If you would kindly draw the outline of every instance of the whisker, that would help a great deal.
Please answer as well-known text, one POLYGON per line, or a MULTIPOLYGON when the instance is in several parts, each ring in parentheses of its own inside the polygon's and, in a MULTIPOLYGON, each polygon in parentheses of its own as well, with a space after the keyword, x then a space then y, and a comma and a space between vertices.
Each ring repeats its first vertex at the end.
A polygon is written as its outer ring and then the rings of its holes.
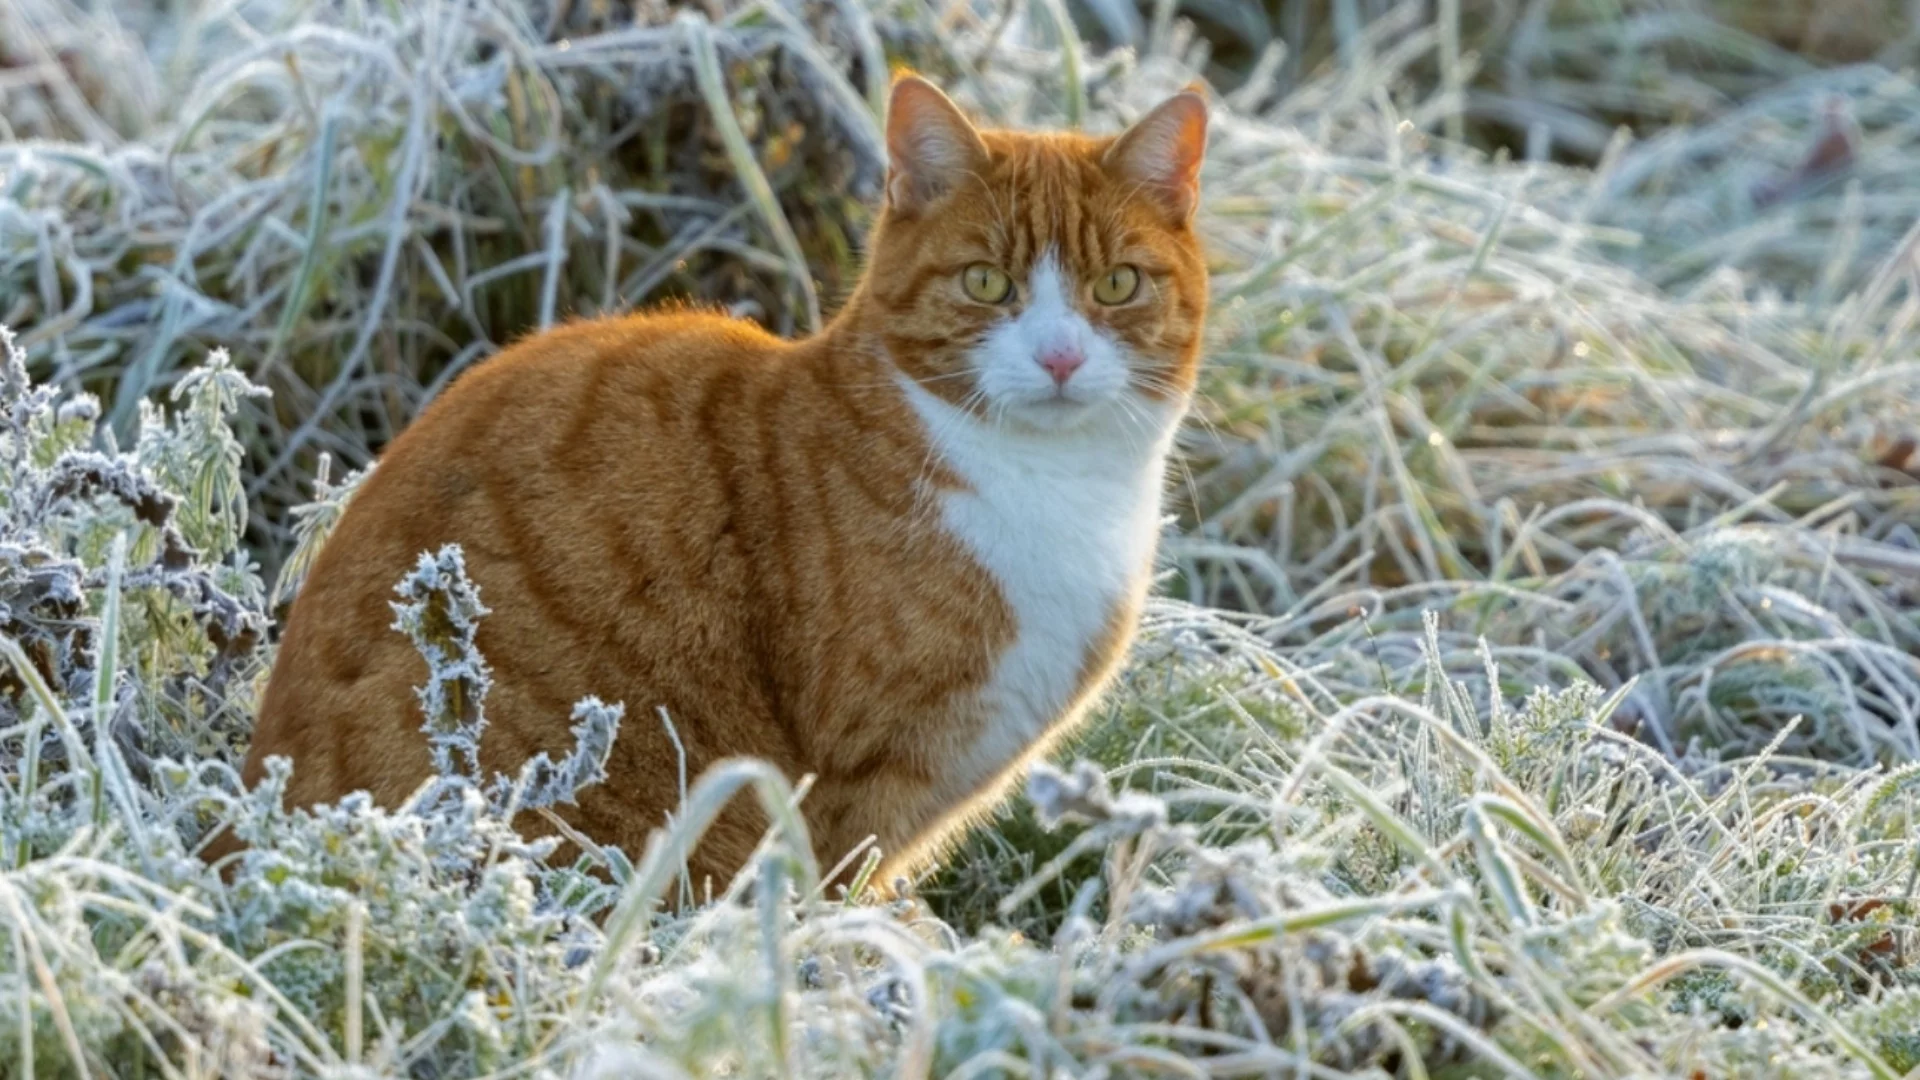
MULTIPOLYGON (((973 377, 973 372, 965 370, 929 376, 907 376, 915 382, 922 384, 936 383, 973 377)), ((897 385, 893 379, 868 382, 851 382, 839 384, 843 389, 878 389, 897 385)))
MULTIPOLYGON (((1186 489, 1194 514, 1199 514, 1202 506, 1196 477, 1190 464, 1182 455, 1174 454, 1169 456, 1173 467, 1178 470, 1179 481, 1186 489)), ((1159 391, 1170 396, 1177 396, 1181 390, 1164 377, 1149 373, 1129 372, 1129 384, 1134 388, 1159 391)), ((1190 408, 1187 415, 1198 420, 1216 441, 1221 438, 1219 430, 1204 413, 1190 408)), ((1122 398, 1131 413, 1138 413, 1141 423, 1151 431, 1152 421, 1138 403, 1122 398)), ((1192 392, 1195 397, 1203 398, 1212 404, 1196 387, 1192 392)))

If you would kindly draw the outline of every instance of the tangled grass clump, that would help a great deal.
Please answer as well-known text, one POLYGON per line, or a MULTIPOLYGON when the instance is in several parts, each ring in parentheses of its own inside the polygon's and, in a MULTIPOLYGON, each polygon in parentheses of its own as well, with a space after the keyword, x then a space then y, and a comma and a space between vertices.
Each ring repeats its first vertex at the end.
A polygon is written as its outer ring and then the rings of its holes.
MULTIPOLYGON (((401 808, 377 809, 362 795, 310 811, 283 809, 284 761, 252 792, 239 791, 224 725, 251 705, 260 661, 222 653, 217 620, 177 597, 173 577, 247 584, 229 599, 254 620, 266 595, 257 577, 220 575, 218 537, 238 535, 234 496, 219 531, 187 526, 193 486, 237 493, 224 425, 247 386, 219 356, 183 384, 193 396, 177 416, 149 411, 150 437, 206 471, 168 474, 159 456, 85 450, 98 409, 30 387, 16 353, 3 403, 14 424, 0 448, 16 491, 42 491, 83 459, 116 479, 55 504, 9 498, 4 520, 23 549, 67 552, 58 610, 8 609, 76 634, 44 670, 9 637, 10 719, 0 733, 1 998, 19 1010, 0 1030, 0 1055, 52 1076, 477 1075, 754 1075, 1147 1074, 1180 1060, 1209 1073, 1425 1074, 1860 1076, 1892 1080, 1912 1054, 1916 774, 1759 756, 1689 775, 1609 722, 1630 694, 1581 683, 1509 704, 1447 677, 1437 620, 1428 623, 1420 692, 1348 698, 1259 637, 1256 621, 1158 601, 1140 660, 1089 744, 1118 760, 1119 791, 1099 765, 1037 769, 1029 793, 1038 867, 998 857, 977 839, 949 876, 972 875, 969 890, 883 905, 824 893, 787 781, 755 762, 726 763, 693 784, 675 821, 637 860, 594 848, 570 865, 549 864, 554 841, 523 842, 509 823, 517 812, 593 779, 617 711, 586 705, 573 757, 485 783, 463 764, 483 730, 485 664, 469 640, 484 609, 453 550, 425 556, 395 606, 434 671, 422 694, 427 729, 447 744, 441 775, 401 808), (777 823, 761 853, 719 899, 676 916, 658 906, 699 831, 747 788, 777 823), (194 851, 216 830, 233 829, 248 847, 217 869, 194 851)), ((1503 685, 1489 653, 1485 685, 1503 685)))
POLYGON ((256 542, 277 558, 285 517, 322 452, 357 468, 453 377, 515 337, 571 314, 594 314, 673 297, 720 303, 788 332, 817 326, 822 300, 850 287, 863 197, 876 191, 882 152, 869 98, 885 85, 878 37, 866 22, 828 21, 819 33, 785 10, 738 4, 719 25, 675 19, 672 5, 468 3, 249 6, 245 12, 171 12, 172 4, 94 11, 53 0, 20 0, 0 12, 0 60, 34 76, 9 90, 0 154, 0 314, 32 353, 51 357, 59 380, 101 393, 111 427, 125 437, 145 396, 174 382, 209 345, 247 356, 273 398, 247 410, 256 542), (718 199, 736 175, 749 177, 747 200, 718 199))

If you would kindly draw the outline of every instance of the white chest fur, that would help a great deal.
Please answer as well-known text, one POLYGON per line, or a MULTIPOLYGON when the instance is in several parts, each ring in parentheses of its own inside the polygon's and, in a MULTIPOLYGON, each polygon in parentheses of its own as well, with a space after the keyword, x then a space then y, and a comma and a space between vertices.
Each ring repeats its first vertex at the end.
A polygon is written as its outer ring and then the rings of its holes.
POLYGON ((1106 632, 1117 607, 1144 586, 1159 531, 1165 461, 1178 415, 1171 410, 1068 433, 1027 434, 983 421, 910 384, 906 391, 944 465, 966 482, 968 490, 943 493, 939 509, 945 526, 993 577, 1016 620, 1016 639, 996 660, 980 703, 985 721, 973 736, 946 749, 941 775, 950 781, 949 796, 964 798, 1001 773, 1058 722, 1074 703, 1091 645, 1106 632))

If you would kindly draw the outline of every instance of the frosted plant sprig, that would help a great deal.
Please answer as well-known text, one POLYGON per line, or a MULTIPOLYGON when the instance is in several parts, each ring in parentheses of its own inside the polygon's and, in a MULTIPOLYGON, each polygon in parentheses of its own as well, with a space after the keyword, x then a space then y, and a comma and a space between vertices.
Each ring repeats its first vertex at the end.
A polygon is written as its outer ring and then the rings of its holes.
POLYGON ((544 751, 525 763, 515 776, 483 777, 479 749, 486 728, 485 701, 492 684, 492 670, 476 645, 479 621, 489 613, 467 573, 460 545, 450 544, 421 555, 414 569, 395 586, 402 599, 391 604, 396 616, 394 628, 408 635, 428 665, 428 682, 416 688, 435 771, 441 779, 485 791, 495 808, 536 809, 572 802, 579 789, 604 781, 606 764, 624 712, 623 703, 606 704, 591 695, 575 704, 572 716, 573 748, 556 762, 544 751))
POLYGON ((186 493, 177 515, 180 530, 187 540, 220 562, 239 550, 248 526, 248 505, 241 469, 246 450, 231 426, 246 402, 270 398, 270 390, 249 380, 232 362, 225 349, 215 349, 203 364, 185 374, 171 389, 172 415, 148 402, 142 402, 135 454, 154 474, 166 478, 173 489, 186 493))
POLYGON ((589 696, 575 703, 570 731, 574 740, 574 747, 555 763, 544 750, 528 761, 520 770, 518 782, 510 783, 505 775, 495 776, 495 804, 533 809, 573 803, 580 789, 603 782, 607 778, 606 766, 624 714, 624 703, 606 704, 596 697, 589 696))
POLYGON ((26 353, 19 345, 11 328, 0 323, 0 405, 4 405, 7 438, 6 455, 17 471, 32 448, 34 424, 48 415, 55 396, 53 388, 35 385, 27 372, 26 353))
POLYGON ((140 467, 134 459, 125 455, 114 456, 94 451, 74 450, 63 454, 40 474, 39 482, 19 510, 29 520, 41 521, 60 514, 73 512, 77 501, 104 498, 113 500, 125 508, 135 520, 154 529, 159 537, 159 561, 163 566, 180 567, 192 561, 196 553, 175 526, 173 518, 180 501, 140 467))
POLYGON ((313 501, 292 510, 294 545, 282 566, 271 593, 271 602, 278 604, 290 600, 298 590, 323 546, 361 486, 373 472, 375 465, 370 463, 366 468, 352 471, 336 484, 331 479, 332 457, 322 453, 315 475, 313 501))
POLYGON ((458 544, 448 544, 433 552, 422 552, 414 569, 395 586, 401 600, 390 603, 396 617, 392 628, 408 635, 428 665, 428 680, 415 690, 426 719, 423 726, 436 772, 443 777, 480 782, 479 742, 487 725, 483 707, 491 686, 491 669, 475 644, 479 619, 488 613, 466 573, 463 552, 458 544))
POLYGON ((1164 825, 1167 820, 1167 809, 1161 801, 1138 791, 1128 791, 1114 795, 1104 770, 1091 762, 1083 760, 1075 763, 1070 771, 1064 772, 1044 762, 1037 762, 1030 771, 1027 793, 1042 824, 1050 829, 1066 823, 1100 825, 1117 835, 1137 835, 1164 825))

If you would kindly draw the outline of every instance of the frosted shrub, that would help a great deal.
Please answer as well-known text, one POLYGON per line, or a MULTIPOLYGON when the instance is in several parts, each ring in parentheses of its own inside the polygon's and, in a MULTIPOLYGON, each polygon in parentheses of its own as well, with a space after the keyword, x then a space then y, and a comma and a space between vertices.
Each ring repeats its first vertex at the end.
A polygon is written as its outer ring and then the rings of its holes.
MULTIPOLYGON (((1889 1077, 1911 1041, 1899 1024, 1917 977, 1903 958, 1914 946, 1913 909, 1901 896, 1920 861, 1920 843, 1909 828, 1912 766, 1883 775, 1751 758, 1690 777, 1614 729, 1625 691, 1607 695, 1587 683, 1491 703, 1442 671, 1438 620, 1429 619, 1429 680, 1417 694, 1335 702, 1307 729, 1296 728, 1298 703, 1321 697, 1318 678, 1275 657, 1237 627, 1171 604, 1150 613, 1147 654, 1166 647, 1186 661, 1144 676, 1083 746, 1111 753, 1130 790, 1116 793, 1090 763, 1034 771, 1030 809, 1009 809, 1000 832, 1052 827, 1074 832, 1041 867, 1009 855, 996 833, 975 835, 948 872, 1052 940, 1073 973, 1071 1024, 1151 1025, 1171 1056, 1256 1064, 1284 1073, 1306 1059, 1341 1070, 1388 1069, 1416 1054, 1430 1066, 1474 1063, 1464 1075, 1808 1075, 1889 1077), (1070 868, 1097 878, 1075 878, 1063 917, 1033 920, 1027 903, 1070 868), (1137 749, 1165 738, 1185 752, 1143 760, 1137 749), (1223 702, 1237 722, 1193 723, 1223 702), (1827 1041, 1850 1024, 1857 1040, 1827 1041)), ((1045 1054, 1067 1055, 1072 1038, 1048 1038, 1045 1054)), ((1486 684, 1500 686, 1498 666, 1487 662, 1486 684)))
MULTIPOLYGON (((857 263, 856 195, 883 175, 876 114, 890 62, 908 59, 993 120, 1112 128, 1208 64, 1188 26, 1157 21, 1137 51, 1062 50, 1057 5, 711 4, 707 25, 670 5, 241 5, 211 19, 16 0, 0 16, 52 50, 5 91, 19 139, 0 145, 0 290, 37 363, 111 401, 34 385, 11 345, 0 377, 0 1064, 41 1077, 542 1077, 1830 1077, 1896 1080, 1920 1065, 1916 918, 1920 585, 1912 522, 1915 355, 1908 167, 1920 89, 1878 69, 1811 74, 1719 127, 1620 149, 1610 173, 1485 161, 1431 140, 1458 103, 1416 73, 1459 52, 1435 26, 1400 17, 1353 29, 1337 66, 1287 64, 1288 94, 1251 80, 1216 110, 1201 212, 1216 288, 1199 421, 1183 447, 1165 591, 1244 614, 1157 600, 1124 680, 1078 740, 904 900, 828 894, 797 811, 805 785, 752 761, 716 765, 641 852, 586 848, 570 863, 513 828, 599 780, 629 703, 576 705, 571 751, 500 776, 482 769, 488 663, 473 646, 484 608, 454 549, 430 550, 396 588, 396 623, 427 659, 420 718, 439 768, 404 805, 283 808, 284 763, 251 793, 236 783, 274 624, 367 473, 300 479, 322 446, 358 465, 421 404, 524 328, 683 290, 800 327, 857 263), (1802 161, 1803 104, 1830 91, 1866 107, 1853 180, 1725 222, 1760 164, 1802 161), (739 879, 673 915, 661 910, 687 850, 728 799, 755 797, 776 824, 739 879), (293 547, 269 593, 240 537, 293 547), (216 829, 247 843, 215 872, 196 853, 216 829), (270 401, 218 351, 221 341, 282 393, 270 401), (747 144, 716 144, 714 118, 733 117, 747 144)), ((1590 52, 1580 33, 1553 33, 1557 56, 1590 52)))
POLYGON ((409 622, 434 671, 421 700, 466 757, 442 777, 443 798, 389 812, 357 796, 311 811, 280 808, 288 768, 276 761, 259 789, 241 794, 232 766, 265 661, 266 593, 238 541, 246 528, 238 446, 228 425, 241 399, 257 391, 218 353, 175 386, 176 412, 144 405, 135 449, 124 453, 93 426, 100 410, 86 395, 63 400, 30 382, 12 338, 4 333, 4 432, 0 436, 0 577, 10 658, 0 734, 0 859, 10 871, 0 897, 13 948, 0 967, 10 1002, 32 1001, 32 1014, 0 1027, 0 1056, 58 1075, 61 1062, 141 1076, 169 1061, 193 1075, 247 1076, 315 1072, 349 1054, 405 1071, 469 1075, 527 1055, 547 1028, 501 1021, 510 1006, 548 999, 576 980, 585 916, 607 905, 607 888, 569 868, 550 870, 540 860, 553 842, 526 845, 507 824, 506 806, 560 803, 600 777, 621 711, 589 699, 575 712, 581 747, 560 762, 539 758, 517 780, 496 777, 483 792, 472 764, 486 667, 471 647, 471 618, 482 612, 453 549, 430 558, 400 588, 417 602, 409 622), (212 827, 230 828, 249 845, 222 880, 191 850, 212 827), (468 618, 464 639, 437 629, 449 610, 468 618), (473 687, 469 719, 441 692, 473 687))

